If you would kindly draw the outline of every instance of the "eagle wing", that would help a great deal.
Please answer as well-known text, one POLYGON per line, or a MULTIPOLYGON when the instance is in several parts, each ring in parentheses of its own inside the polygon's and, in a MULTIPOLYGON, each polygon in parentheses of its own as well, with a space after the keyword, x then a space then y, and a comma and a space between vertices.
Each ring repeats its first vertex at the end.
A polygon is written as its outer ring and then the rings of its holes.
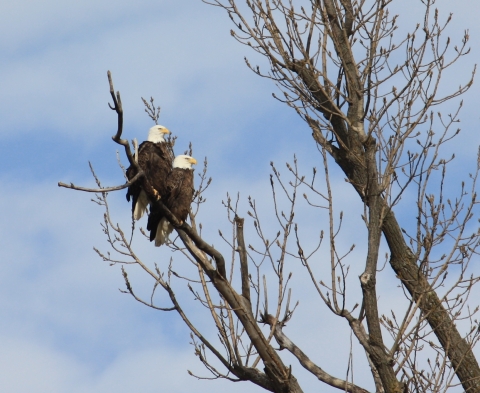
POLYGON ((193 170, 176 168, 172 173, 167 184, 169 191, 169 195, 167 203, 170 210, 176 217, 180 221, 185 221, 188 215, 194 192, 193 183, 193 170))

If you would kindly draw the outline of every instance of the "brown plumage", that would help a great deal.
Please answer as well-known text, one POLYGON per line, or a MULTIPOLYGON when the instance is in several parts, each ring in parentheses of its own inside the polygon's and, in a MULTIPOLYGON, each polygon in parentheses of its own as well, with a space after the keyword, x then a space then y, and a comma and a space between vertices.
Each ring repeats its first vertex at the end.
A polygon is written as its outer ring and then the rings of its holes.
MULTIPOLYGON (((153 196, 144 191, 145 178, 150 184, 161 196, 166 194, 166 181, 172 169, 173 155, 170 144, 164 140, 163 135, 169 133, 168 129, 162 126, 155 126, 150 129, 148 140, 144 142, 139 146, 138 153, 138 163, 146 175, 138 180, 129 187, 126 196, 128 202, 132 198, 132 213, 135 220, 139 220, 143 215, 153 196)), ((134 166, 130 166, 126 172, 127 178, 130 180, 138 173, 134 166)))
MULTIPOLYGON (((165 193, 161 195, 161 200, 177 219, 182 222, 187 219, 194 193, 194 182, 192 165, 196 164, 196 160, 190 156, 180 155, 175 158, 172 170, 166 181, 165 193)), ((155 240, 155 246, 159 246, 165 243, 173 228, 157 207, 152 204, 147 226, 147 228, 150 232, 150 241, 155 240)))

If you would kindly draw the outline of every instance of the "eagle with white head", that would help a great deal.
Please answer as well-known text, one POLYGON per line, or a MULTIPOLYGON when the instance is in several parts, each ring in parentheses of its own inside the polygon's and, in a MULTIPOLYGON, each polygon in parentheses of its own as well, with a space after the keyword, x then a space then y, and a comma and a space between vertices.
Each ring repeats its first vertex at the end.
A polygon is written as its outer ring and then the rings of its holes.
MULTIPOLYGON (((132 197, 132 212, 134 220, 138 220, 142 217, 150 203, 150 199, 144 189, 144 183, 146 178, 151 185, 162 197, 166 191, 166 181, 172 170, 173 152, 170 144, 163 137, 171 132, 165 127, 160 125, 156 125, 150 128, 148 135, 148 139, 141 144, 138 149, 138 164, 143 171, 145 176, 129 186, 126 196, 128 202, 132 197)), ((132 164, 126 171, 127 178, 131 180, 138 172, 132 164)))
MULTIPOLYGON (((194 181, 192 165, 197 164, 196 159, 187 155, 178 155, 173 162, 173 168, 166 181, 165 193, 160 193, 162 201, 165 205, 180 222, 184 222, 187 219, 194 193, 194 181)), ((155 240, 155 246, 159 247, 165 243, 168 239, 169 234, 173 231, 173 227, 154 204, 152 204, 147 226, 147 228, 150 232, 150 241, 155 240)))

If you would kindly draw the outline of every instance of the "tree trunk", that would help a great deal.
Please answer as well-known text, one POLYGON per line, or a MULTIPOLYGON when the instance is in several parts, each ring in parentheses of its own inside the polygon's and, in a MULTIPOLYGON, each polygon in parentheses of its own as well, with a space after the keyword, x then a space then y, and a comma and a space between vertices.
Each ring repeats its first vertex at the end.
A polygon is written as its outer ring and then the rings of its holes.
MULTIPOLYGON (((393 212, 383 198, 379 197, 384 212, 386 212, 382 227, 382 231, 386 239, 391 253, 390 264, 397 276, 416 302, 420 299, 419 307, 446 353, 466 393, 475 393, 480 392, 480 368, 470 345, 461 336, 447 311, 441 303, 439 298, 425 276, 419 268, 415 257, 405 241, 399 225, 393 212)), ((369 202, 365 195, 367 174, 365 166, 359 163, 358 155, 361 150, 358 144, 355 153, 355 157, 341 149, 332 147, 332 155, 337 163, 342 169, 367 206, 369 202)), ((314 138, 319 142, 318 137, 314 131, 314 138)), ((366 157, 363 152, 360 157, 366 157)))

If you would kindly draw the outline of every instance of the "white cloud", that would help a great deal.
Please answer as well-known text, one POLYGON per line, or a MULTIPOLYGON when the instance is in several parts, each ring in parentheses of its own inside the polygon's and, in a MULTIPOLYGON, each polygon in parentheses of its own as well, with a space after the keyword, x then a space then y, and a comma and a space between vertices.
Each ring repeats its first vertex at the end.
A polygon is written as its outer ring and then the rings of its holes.
POLYGON ((49 347, 43 346, 37 342, 30 342, 13 337, 0 335, 2 342, 2 349, 0 356, 2 388, 6 391, 14 393, 29 392, 50 392, 54 393, 72 389, 80 384, 85 377, 87 371, 84 366, 74 360, 63 354, 53 351, 49 347))
MULTIPOLYGON (((38 343, 10 336, 0 336, 3 344, 0 357, 2 389, 11 393, 22 392, 41 393, 61 393, 66 391, 77 393, 114 391, 119 393, 137 391, 144 393, 163 391, 178 393, 188 390, 198 390, 207 389, 212 392, 221 392, 227 389, 233 393, 244 391, 246 383, 232 384, 226 381, 199 381, 187 373, 187 368, 198 372, 199 363, 190 351, 174 349, 160 345, 158 341, 147 348, 125 351, 104 369, 97 369, 76 359, 68 354, 38 343)), ((263 391, 259 388, 251 385, 247 389, 252 392, 263 391)), ((202 376, 207 376, 205 371, 201 369, 202 376)))
MULTIPOLYGON (((36 132, 40 123, 50 131, 58 131, 98 138, 107 130, 115 128, 115 118, 106 105, 109 98, 106 70, 112 71, 116 89, 121 91, 125 110, 126 136, 143 137, 136 129, 132 135, 131 127, 148 129, 149 120, 144 114, 140 96, 155 96, 162 109, 162 122, 168 123, 178 135, 186 134, 187 142, 195 133, 192 127, 210 132, 229 123, 232 115, 237 115, 248 106, 260 86, 269 86, 266 81, 262 85, 244 66, 242 60, 245 49, 235 45, 228 33, 228 21, 216 17, 218 10, 194 3, 183 12, 159 12, 157 19, 148 12, 150 4, 136 5, 133 10, 126 3, 91 8, 82 3, 72 8, 63 5, 55 12, 26 13, 40 23, 27 30, 24 41, 29 42, 31 35, 43 38, 37 50, 15 56, 1 66, 1 83, 7 93, 1 100, 3 118, 2 133, 15 133, 36 132), (126 15, 144 13, 126 24, 123 20, 114 24, 95 25, 92 21, 109 19, 111 8, 126 15), (69 30, 64 40, 56 40, 60 32, 53 33, 49 30, 56 27, 69 30), (78 24, 78 32, 71 23, 65 22, 64 13, 78 24), (221 125, 212 121, 216 118, 221 119, 221 125), (184 126, 177 131, 176 124, 184 126), (209 40, 213 36, 217 37, 215 41, 209 40)), ((11 30, 26 31, 13 23, 11 30)), ((14 21, 20 9, 15 8, 12 12, 14 21)), ((230 127, 229 132, 239 132, 238 127, 230 127)), ((17 45, 23 46, 21 34, 17 45)), ((269 98, 267 106, 274 104, 269 98)))

